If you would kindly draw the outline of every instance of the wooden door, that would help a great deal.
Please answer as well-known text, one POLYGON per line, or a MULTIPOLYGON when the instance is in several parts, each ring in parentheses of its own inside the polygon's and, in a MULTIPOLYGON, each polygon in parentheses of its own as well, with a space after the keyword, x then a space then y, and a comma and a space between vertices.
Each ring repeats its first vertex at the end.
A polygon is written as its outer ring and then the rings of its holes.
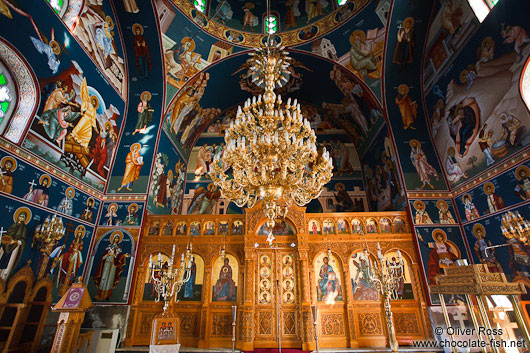
POLYGON ((256 306, 256 334, 253 347, 260 348, 275 348, 279 347, 278 330, 281 334, 281 347, 290 348, 301 347, 301 338, 299 286, 299 271, 294 253, 287 250, 266 250, 257 252, 256 278, 258 278, 256 285, 255 298, 256 306))

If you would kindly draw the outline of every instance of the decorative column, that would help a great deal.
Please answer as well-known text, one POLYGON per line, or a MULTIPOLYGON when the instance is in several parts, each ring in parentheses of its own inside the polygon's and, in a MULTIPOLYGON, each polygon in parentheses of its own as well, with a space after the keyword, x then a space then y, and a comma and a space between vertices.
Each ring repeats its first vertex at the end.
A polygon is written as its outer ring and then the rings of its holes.
MULTIPOLYGON (((208 347, 207 336, 207 324, 208 320, 210 297, 212 292, 211 285, 212 270, 210 266, 206 267, 205 264, 204 275, 202 292, 201 296, 202 300, 202 305, 200 317, 199 333, 198 348, 204 348, 208 347)), ((211 264, 211 258, 209 262, 211 264)))
POLYGON ((299 263, 300 279, 301 313, 302 320, 301 324, 302 332, 302 350, 306 350, 310 351, 316 349, 314 337, 315 337, 314 326, 314 319, 312 315, 311 302, 309 270, 308 251, 306 244, 299 244, 299 263))
POLYGON ((249 244, 245 244, 244 255, 245 259, 244 280, 243 279, 244 286, 244 293, 241 307, 238 311, 239 330, 236 345, 237 348, 243 351, 253 351, 254 349, 253 341, 254 331, 254 298, 255 278, 254 280, 255 272, 255 248, 249 244))
POLYGON ((353 291, 349 266, 349 257, 347 257, 343 264, 344 283, 346 284, 345 288, 346 308, 347 314, 348 316, 346 320, 348 328, 348 335, 349 343, 351 348, 356 348, 359 346, 357 341, 355 321, 355 314, 353 304, 353 291))

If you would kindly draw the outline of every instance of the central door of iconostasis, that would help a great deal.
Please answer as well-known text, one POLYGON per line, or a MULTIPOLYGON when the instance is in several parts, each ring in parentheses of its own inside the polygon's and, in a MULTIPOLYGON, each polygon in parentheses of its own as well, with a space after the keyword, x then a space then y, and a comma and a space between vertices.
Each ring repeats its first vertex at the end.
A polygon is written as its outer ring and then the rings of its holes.
POLYGON ((300 304, 299 295, 299 280, 297 264, 294 251, 269 249, 257 251, 256 278, 255 305, 256 311, 256 334, 253 347, 260 348, 267 348, 278 347, 280 334, 282 347, 296 348, 301 346, 300 304))

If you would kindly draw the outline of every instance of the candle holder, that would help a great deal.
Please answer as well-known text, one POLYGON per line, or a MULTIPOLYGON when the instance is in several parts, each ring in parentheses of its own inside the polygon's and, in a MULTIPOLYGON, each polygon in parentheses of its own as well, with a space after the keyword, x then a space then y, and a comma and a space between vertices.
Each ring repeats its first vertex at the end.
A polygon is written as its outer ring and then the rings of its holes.
POLYGON ((236 307, 235 305, 231 307, 232 311, 232 353, 235 353, 236 332, 236 328, 237 310, 237 305, 236 307))
POLYGON ((49 216, 39 225, 35 229, 32 242, 31 247, 38 245, 42 260, 37 278, 40 279, 46 274, 49 260, 53 250, 56 246, 58 241, 63 238, 66 232, 66 229, 63 224, 62 218, 55 214, 50 218, 49 216))
POLYGON ((398 261, 391 263, 387 258, 385 262, 379 242, 377 245, 378 250, 377 254, 378 260, 378 265, 373 264, 368 255, 367 248, 362 255, 361 261, 365 263, 368 268, 369 280, 376 290, 380 292, 383 298, 384 311, 387 325, 389 344, 392 352, 398 352, 399 345, 396 336, 391 307, 390 300, 396 300, 401 298, 398 292, 399 285, 404 279, 404 264, 401 253, 398 249, 398 261))
POLYGON ((178 303, 177 293, 181 290, 183 284, 189 281, 191 277, 191 266, 193 259, 191 243, 186 249, 186 252, 181 254, 181 260, 178 268, 174 268, 175 246, 173 244, 172 254, 168 262, 165 262, 162 258, 161 252, 158 255, 158 259, 153 261, 153 257, 151 253, 149 260, 149 266, 150 276, 154 286, 154 289, 157 294, 154 302, 164 301, 164 312, 165 314, 172 298, 178 303))
POLYGON ((517 239, 525 245, 530 245, 530 222, 525 220, 518 211, 513 212, 509 211, 502 215, 501 223, 502 221, 501 230, 502 234, 507 240, 513 239, 517 239))
POLYGON ((317 317, 318 313, 317 309, 318 310, 316 305, 312 305, 311 307, 312 311, 313 319, 314 332, 315 344, 316 352, 319 353, 318 335, 317 328, 318 321, 317 317))

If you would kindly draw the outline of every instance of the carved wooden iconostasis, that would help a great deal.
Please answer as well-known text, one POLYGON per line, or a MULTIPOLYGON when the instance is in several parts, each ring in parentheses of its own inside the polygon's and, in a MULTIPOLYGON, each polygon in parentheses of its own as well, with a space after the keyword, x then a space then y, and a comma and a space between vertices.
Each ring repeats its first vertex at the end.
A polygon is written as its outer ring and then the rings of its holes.
POLYGON ((291 208, 283 222, 277 222, 273 230, 275 238, 272 248, 266 241, 266 219, 259 205, 242 215, 204 215, 148 216, 142 230, 142 239, 138 253, 126 345, 148 345, 152 318, 162 311, 163 302, 154 302, 154 292, 148 273, 149 256, 168 258, 175 243, 177 257, 184 251, 191 240, 195 260, 190 281, 184 285, 178 295, 179 303, 171 303, 171 309, 181 318, 182 346, 195 347, 230 347, 232 332, 231 305, 237 305, 236 347, 244 351, 257 348, 278 347, 278 334, 283 348, 315 349, 313 320, 310 306, 317 304, 319 347, 386 346, 386 326, 380 295, 368 286, 364 273, 360 269, 358 253, 368 246, 371 256, 376 256, 378 242, 385 257, 392 261, 399 249, 405 261, 405 278, 398 288, 402 299, 391 302, 398 341, 403 345, 431 336, 423 283, 410 225, 404 212, 382 212, 306 214, 304 208, 291 208), (221 248, 225 248, 225 257, 220 255, 221 248))

